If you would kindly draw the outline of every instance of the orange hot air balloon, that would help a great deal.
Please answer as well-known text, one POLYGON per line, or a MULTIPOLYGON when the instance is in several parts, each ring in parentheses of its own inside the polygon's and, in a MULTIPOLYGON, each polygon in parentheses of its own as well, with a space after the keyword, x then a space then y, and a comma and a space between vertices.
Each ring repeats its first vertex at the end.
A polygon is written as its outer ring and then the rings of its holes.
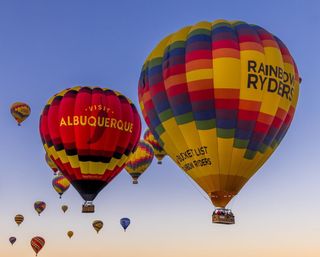
POLYGON ((18 226, 24 221, 24 216, 20 214, 17 214, 14 219, 18 226))
POLYGON ((93 221, 92 225, 94 229, 95 229, 98 234, 99 232, 103 227, 104 224, 103 223, 101 220, 97 220, 93 221))
POLYGON ((31 247, 32 247, 36 254, 36 256, 43 247, 45 245, 45 241, 42 237, 38 236, 32 238, 30 244, 31 242, 31 247))
POLYGON ((141 131, 141 123, 139 115, 133 103, 125 96, 115 91, 108 89, 96 87, 78 87, 67 89, 53 96, 48 102, 44 108, 41 116, 39 128, 42 141, 45 149, 59 169, 80 194, 85 201, 83 208, 83 212, 94 212, 94 207, 92 202, 100 191, 122 170, 130 154, 134 151, 139 139, 141 131))
POLYGON ((20 126, 23 121, 30 115, 31 111, 31 109, 29 105, 25 103, 21 102, 16 102, 12 104, 10 110, 11 114, 17 122, 19 126, 20 126))
POLYGON ((68 230, 67 235, 70 239, 72 238, 74 234, 73 231, 69 231, 68 230))
POLYGON ((184 172, 190 176, 208 195, 215 206, 219 208, 213 215, 213 222, 225 223, 229 224, 234 223, 234 216, 230 210, 225 209, 229 202, 273 153, 287 132, 293 118, 299 94, 299 74, 294 61, 288 49, 280 39, 261 27, 240 21, 230 22, 223 19, 212 22, 202 22, 182 29, 164 38, 148 56, 142 68, 138 90, 140 106, 146 123, 162 147, 184 172))
POLYGON ((46 152, 45 157, 46 163, 47 163, 49 167, 53 170, 54 174, 57 174, 58 170, 58 168, 52 160, 48 155, 46 152))

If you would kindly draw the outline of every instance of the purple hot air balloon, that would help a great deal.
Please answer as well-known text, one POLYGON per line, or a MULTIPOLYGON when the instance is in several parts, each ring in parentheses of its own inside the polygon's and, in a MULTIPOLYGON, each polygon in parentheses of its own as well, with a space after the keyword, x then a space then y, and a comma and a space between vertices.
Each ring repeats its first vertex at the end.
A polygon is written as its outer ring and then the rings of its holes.
POLYGON ((9 242, 13 245, 16 241, 16 237, 10 237, 9 240, 9 242))

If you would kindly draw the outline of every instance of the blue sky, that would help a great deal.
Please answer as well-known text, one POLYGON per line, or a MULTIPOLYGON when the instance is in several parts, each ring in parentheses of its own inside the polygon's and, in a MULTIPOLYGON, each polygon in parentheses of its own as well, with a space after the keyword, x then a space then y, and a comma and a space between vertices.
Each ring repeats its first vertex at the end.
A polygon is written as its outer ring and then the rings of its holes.
POLYGON ((319 199, 319 140, 317 135, 320 128, 318 99, 320 92, 319 64, 320 26, 320 4, 316 1, 177 1, 84 1, 34 1, 0 0, 0 134, 1 146, 0 197, 2 205, 0 209, 0 243, 6 256, 19 256, 26 251, 25 256, 33 256, 28 241, 34 235, 43 235, 47 240, 47 244, 40 256, 85 256, 92 252, 98 257, 109 253, 115 256, 195 256, 207 257, 216 254, 223 256, 255 256, 259 255, 284 256, 319 256, 320 248, 316 240, 320 235, 320 223, 316 217, 320 210, 319 199), (180 170, 167 157, 161 167, 153 163, 151 167, 142 177, 138 188, 131 185, 130 177, 123 171, 96 199, 97 214, 84 217, 80 212, 81 198, 72 187, 60 201, 51 186, 52 173, 44 161, 44 153, 38 131, 39 115, 48 98, 62 89, 76 85, 97 85, 118 90, 133 100, 138 107, 137 85, 141 67, 148 54, 162 38, 184 26, 203 20, 215 20, 221 18, 258 24, 279 37, 286 44, 295 60, 303 80, 296 114, 289 132, 273 156, 250 181, 231 204, 237 218, 237 224, 232 227, 223 227, 211 224, 210 218, 213 208, 194 187, 180 170), (21 127, 17 127, 9 112, 10 104, 16 101, 24 101, 30 104, 33 113, 21 127), (33 210, 33 202, 39 199, 48 202, 48 209, 39 218, 33 210), (106 227, 97 238, 90 222, 97 218, 104 220, 106 227), (133 221, 125 237, 120 229, 119 218, 129 216, 133 221), (12 219, 18 213, 23 213, 27 219, 18 230, 12 219), (18 239, 16 247, 12 248, 7 241, 12 234, 16 234, 18 239), (63 216, 60 207, 64 203, 70 204, 70 212, 63 216), (67 240, 65 233, 70 229, 76 230, 73 241, 67 240), (231 242, 235 249, 229 248, 231 242))

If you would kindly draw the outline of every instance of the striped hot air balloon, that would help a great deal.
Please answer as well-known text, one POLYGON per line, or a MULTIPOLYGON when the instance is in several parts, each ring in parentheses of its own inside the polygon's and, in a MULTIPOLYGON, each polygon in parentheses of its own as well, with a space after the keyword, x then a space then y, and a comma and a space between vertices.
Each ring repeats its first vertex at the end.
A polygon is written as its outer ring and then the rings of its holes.
POLYGON ((25 103, 21 102, 16 102, 12 104, 10 110, 11 114, 17 122, 19 126, 20 126, 23 121, 30 115, 31 111, 31 109, 29 105, 25 103))
POLYGON ((165 157, 166 153, 157 140, 152 133, 150 129, 147 129, 144 134, 143 139, 145 140, 152 145, 154 152, 154 154, 158 161, 158 164, 160 164, 162 163, 162 159, 165 157))
POLYGON ((34 208, 35 210, 38 214, 40 217, 40 214, 44 211, 46 207, 46 203, 42 201, 36 201, 34 204, 34 208))
POLYGON ((151 145, 147 141, 143 140, 140 140, 137 147, 136 151, 131 155, 125 167, 126 170, 130 175, 133 179, 133 184, 138 184, 138 179, 141 174, 149 167, 153 159, 154 155, 153 149, 151 145))
POLYGON ((186 173, 207 193, 214 205, 223 209, 273 153, 285 135, 293 118, 299 94, 299 74, 294 61, 288 49, 280 39, 261 27, 240 21, 230 22, 223 19, 212 22, 202 22, 182 29, 164 38, 148 56, 142 68, 138 91, 140 105, 145 121, 165 151, 177 164, 186 173))
POLYGON ((40 134, 45 149, 63 174, 70 182, 80 194, 85 201, 83 208, 83 212, 94 212, 92 202, 100 191, 122 170, 129 156, 134 150, 138 142, 141 131, 141 123, 139 115, 133 103, 125 96, 115 91, 108 89, 96 87, 78 87, 67 89, 53 96, 47 103, 43 110, 40 120, 40 134))
POLYGON ((93 221, 92 225, 94 229, 95 229, 98 234, 99 232, 103 227, 103 222, 100 220, 96 220, 94 221, 93 221))
POLYGON ((20 214, 17 214, 14 219, 18 226, 24 221, 24 216, 20 214))
POLYGON ((52 185, 55 190, 60 196, 61 199, 61 197, 65 191, 67 191, 70 185, 70 183, 66 177, 62 175, 58 175, 54 177, 52 181, 52 185))
POLYGON ((36 256, 43 247, 45 245, 45 241, 42 237, 38 236, 31 238, 31 243, 30 241, 31 246, 36 254, 36 256))

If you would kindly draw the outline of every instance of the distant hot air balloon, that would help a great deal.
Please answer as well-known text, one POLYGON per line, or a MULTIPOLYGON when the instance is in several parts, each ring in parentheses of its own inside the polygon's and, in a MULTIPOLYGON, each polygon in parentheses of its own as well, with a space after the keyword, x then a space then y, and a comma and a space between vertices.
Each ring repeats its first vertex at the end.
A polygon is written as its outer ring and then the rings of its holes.
POLYGON ((13 245, 16 241, 16 237, 10 237, 9 240, 9 242, 13 245))
POLYGON ((74 234, 73 231, 68 231, 67 234, 68 237, 71 238, 72 238, 74 234))
POLYGON ((57 167, 50 157, 49 157, 47 153, 45 155, 45 159, 49 167, 53 170, 53 171, 55 175, 58 171, 58 168, 57 167))
POLYGON ((62 205, 61 208, 64 213, 68 210, 68 206, 66 205, 62 205))
POLYGON ((285 135, 293 118, 299 93, 299 73, 290 52, 281 40, 264 29, 258 26, 239 21, 231 22, 224 20, 218 20, 214 22, 203 22, 183 28, 163 39, 147 58, 142 68, 138 91, 140 105, 145 121, 165 151, 177 164, 188 175, 207 193, 213 204, 219 209, 213 215, 213 222, 234 224, 234 216, 230 210, 225 209, 230 200, 238 193, 245 184, 265 162, 275 150, 285 135))
POLYGON ((54 177, 52 181, 52 185, 55 190, 60 196, 61 199, 62 194, 66 191, 67 191, 70 185, 70 183, 67 178, 62 175, 58 175, 54 177))
POLYGON ((31 108, 25 103, 20 102, 16 102, 12 104, 10 110, 11 114, 17 122, 19 126, 20 126, 23 121, 29 116, 31 112, 31 108))
POLYGON ((125 96, 115 91, 108 89, 84 87, 77 87, 67 89, 55 95, 49 100, 44 108, 40 118, 40 134, 45 149, 63 174, 77 190, 85 201, 83 208, 83 212, 94 212, 94 207, 92 202, 100 191, 122 170, 131 152, 134 151, 139 139, 141 131, 141 123, 139 115, 133 103, 125 96))
POLYGON ((148 142, 144 140, 140 140, 137 146, 137 148, 135 152, 130 156, 128 161, 127 162, 125 167, 126 171, 130 174, 133 179, 133 184, 138 184, 138 179, 141 174, 149 167, 153 159, 154 154, 152 146, 148 142))
POLYGON ((24 220, 24 216, 20 214, 17 214, 14 219, 15 221, 18 225, 19 226, 24 220))
POLYGON ((102 229, 103 225, 103 222, 100 220, 97 220, 93 221, 92 225, 94 229, 95 229, 98 234, 101 229, 102 229))
POLYGON ((38 252, 42 249, 45 244, 45 241, 42 237, 38 236, 37 236, 32 238, 30 244, 31 242, 31 245, 36 254, 37 257, 38 252))
POLYGON ((44 211, 46 207, 46 203, 42 201, 36 201, 34 204, 34 208, 38 214, 39 215, 44 211))
POLYGON ((145 141, 146 141, 152 145, 154 152, 154 154, 158 161, 158 164, 162 164, 162 159, 165 157, 166 153, 157 140, 154 136, 149 128, 145 131, 145 132, 143 137, 145 141))
POLYGON ((122 226, 124 230, 125 232, 127 228, 130 224, 130 219, 128 218, 121 218, 120 221, 121 226, 122 226))

